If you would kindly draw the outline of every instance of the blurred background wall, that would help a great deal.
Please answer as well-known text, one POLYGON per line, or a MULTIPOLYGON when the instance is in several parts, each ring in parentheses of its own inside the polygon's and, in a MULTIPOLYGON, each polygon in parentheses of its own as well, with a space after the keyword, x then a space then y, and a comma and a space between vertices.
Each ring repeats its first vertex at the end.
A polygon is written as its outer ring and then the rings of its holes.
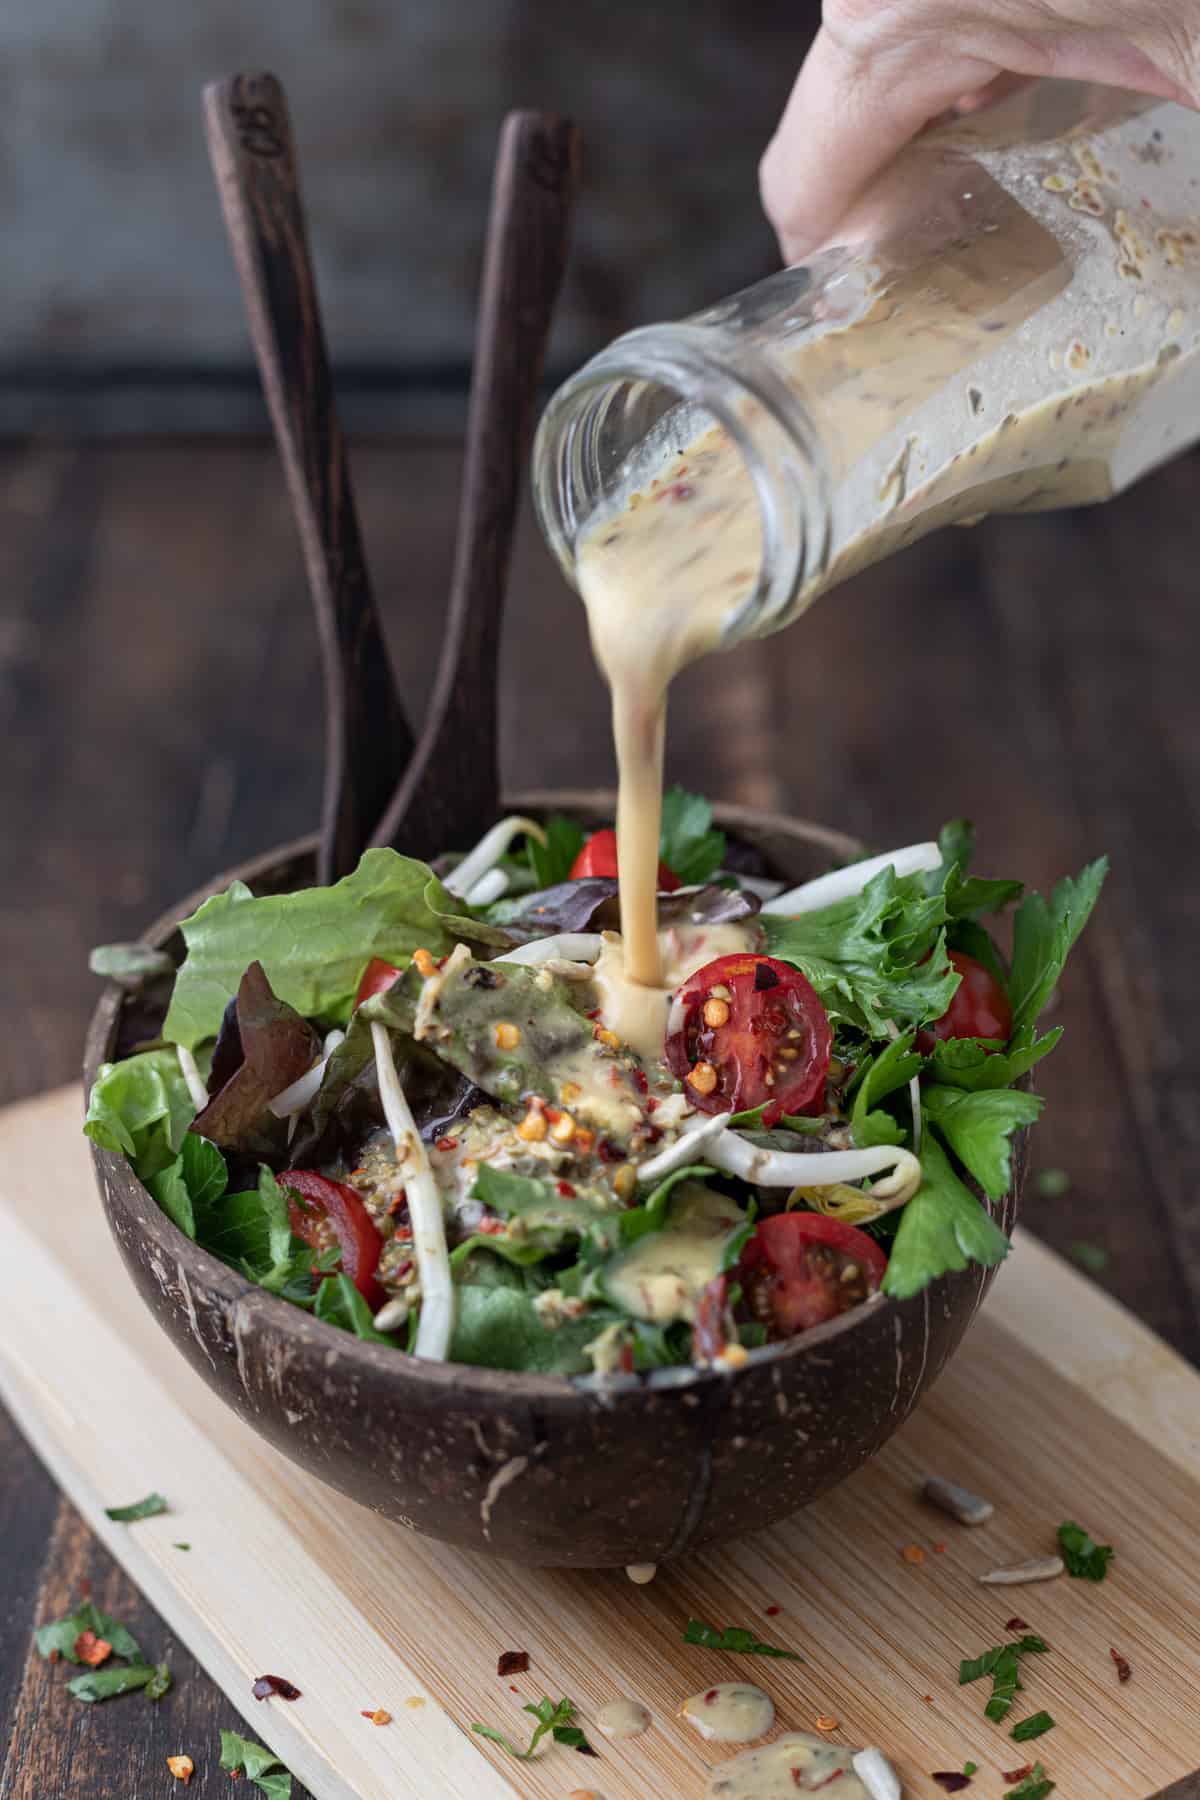
POLYGON ((6 258, 0 331, 0 431, 228 429, 261 422, 241 311, 205 154, 199 103, 202 81, 240 68, 269 67, 283 79, 292 103, 327 322, 352 425, 392 428, 425 411, 452 415, 465 384, 491 161, 500 120, 510 105, 533 104, 569 113, 585 128, 586 185, 552 363, 559 374, 628 325, 681 313, 757 278, 775 264, 773 242, 757 205, 756 164, 817 18, 816 0, 688 0, 633 6, 598 0, 211 0, 9 0, 0 13, 0 214, 6 258))

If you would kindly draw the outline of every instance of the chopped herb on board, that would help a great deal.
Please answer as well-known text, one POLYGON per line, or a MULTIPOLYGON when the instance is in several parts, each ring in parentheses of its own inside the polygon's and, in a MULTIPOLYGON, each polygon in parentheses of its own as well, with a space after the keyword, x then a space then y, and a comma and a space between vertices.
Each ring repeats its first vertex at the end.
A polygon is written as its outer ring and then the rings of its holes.
POLYGON ((975 1775, 978 1769, 978 1765, 973 1761, 969 1761, 964 1764, 963 1774, 969 1778, 975 1775))
POLYGON ((985 1716, 996 1722, 1003 1720, 1012 1706, 1018 1686, 1019 1659, 1022 1655, 1046 1653, 1048 1646, 1039 1636, 1028 1634, 1011 1644, 992 1647, 974 1659, 965 1659, 960 1663, 959 1684, 964 1685, 991 1674, 993 1685, 992 1694, 985 1708, 985 1716))
POLYGON ((542 1740, 549 1731, 554 1740, 587 1755, 596 1755, 581 1729, 574 1724, 574 1705, 567 1697, 555 1703, 546 1695, 537 1704, 527 1703, 522 1709, 539 1720, 527 1750, 521 1751, 498 1729, 478 1723, 470 1725, 473 1732, 499 1744, 518 1760, 527 1761, 534 1759, 542 1740))
POLYGON ((1112 1546, 1097 1544, 1083 1528, 1073 1521, 1066 1521, 1059 1525, 1057 1536, 1062 1556, 1070 1576, 1097 1582, 1105 1578, 1109 1562, 1115 1553, 1112 1546))
MULTIPOLYGON (((1008 1791, 1003 1800, 1044 1800, 1055 1789, 1056 1783, 1047 1777, 1043 1766, 1040 1762, 1035 1764, 1026 1779, 1022 1780, 1019 1786, 1008 1791)), ((1004 1779, 1013 1779, 1011 1775, 1004 1779)))
POLYGON ((138 1663, 122 1667, 110 1667, 92 1670, 68 1682, 68 1691, 82 1701, 91 1703, 103 1701, 135 1690, 144 1689, 149 1699, 156 1700, 164 1696, 171 1686, 171 1672, 165 1663, 153 1666, 138 1663))
POLYGON ((292 1789, 292 1776, 269 1749, 234 1732, 221 1730, 220 1767, 231 1775, 245 1774, 270 1800, 290 1800, 292 1789))
POLYGON ((143 1663, 143 1653, 137 1641, 122 1624, 97 1610, 89 1600, 73 1614, 39 1627, 35 1635, 36 1648, 45 1659, 55 1654, 77 1664, 87 1661, 79 1649, 80 1641, 90 1633, 98 1640, 105 1641, 110 1645, 112 1653, 133 1663, 143 1663))
POLYGON ((155 1491, 140 1500, 125 1506, 105 1509, 106 1517, 115 1522, 133 1522, 167 1512, 168 1506, 165 1498, 155 1491))
POLYGON ((757 1640, 752 1632, 746 1628, 732 1627, 722 1631, 696 1618, 689 1618, 684 1633, 684 1641, 713 1649, 736 1653, 757 1654, 780 1659, 804 1660, 798 1653, 769 1645, 757 1640))
POLYGON ((1017 1741, 1027 1741, 1037 1738, 1054 1728, 1056 1722, 1048 1712, 1043 1710, 1019 1722, 1012 1730, 1011 1737, 1017 1741))

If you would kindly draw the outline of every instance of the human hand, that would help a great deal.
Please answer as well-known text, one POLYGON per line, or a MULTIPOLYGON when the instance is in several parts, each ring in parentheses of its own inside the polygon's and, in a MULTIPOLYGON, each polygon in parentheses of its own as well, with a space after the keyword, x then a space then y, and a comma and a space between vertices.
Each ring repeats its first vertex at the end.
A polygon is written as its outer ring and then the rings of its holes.
POLYGON ((761 162, 762 201, 789 264, 812 252, 835 233, 852 204, 901 149, 932 119, 953 108, 967 109, 1018 77, 1050 76, 1115 86, 1200 106, 1200 7, 1192 0, 824 0, 824 22, 800 71, 777 131, 761 162))

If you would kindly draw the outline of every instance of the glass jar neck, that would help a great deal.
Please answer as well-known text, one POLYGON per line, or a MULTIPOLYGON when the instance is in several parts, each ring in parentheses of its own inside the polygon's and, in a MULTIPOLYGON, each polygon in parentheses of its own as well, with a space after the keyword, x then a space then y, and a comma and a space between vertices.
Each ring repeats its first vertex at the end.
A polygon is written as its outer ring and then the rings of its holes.
POLYGON ((600 517, 614 513, 668 461, 685 450, 716 423, 730 435, 751 479, 761 518, 761 557, 754 591, 730 619, 722 640, 727 644, 771 631, 786 622, 803 587, 822 573, 830 554, 831 483, 827 460, 812 419, 801 398, 745 339, 712 324, 670 323, 641 328, 623 336, 591 360, 555 393, 539 425, 533 452, 534 497, 540 526, 568 579, 575 585, 579 542, 600 517))

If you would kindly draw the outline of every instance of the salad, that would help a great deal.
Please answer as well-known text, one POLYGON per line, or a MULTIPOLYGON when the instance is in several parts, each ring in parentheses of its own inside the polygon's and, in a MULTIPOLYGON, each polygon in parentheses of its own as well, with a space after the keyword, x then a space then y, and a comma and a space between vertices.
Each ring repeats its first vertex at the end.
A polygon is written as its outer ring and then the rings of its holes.
MULTIPOLYGON (((97 1146, 123 1154, 175 1226, 253 1282, 332 1325, 414 1355, 511 1370, 598 1376, 691 1364, 737 1367, 755 1347, 788 1339, 882 1294, 906 1300, 949 1271, 999 1264, 1010 1246, 994 1215, 1009 1187, 1012 1134, 1036 1121, 1044 1104, 1022 1079, 1056 1046, 1063 1028, 1038 1025, 1105 878, 1103 858, 1044 897, 972 872, 973 830, 956 820, 931 841, 848 866, 784 892, 743 847, 727 844, 704 800, 674 788, 665 797, 657 911, 668 984, 628 1031, 620 983, 615 837, 563 818, 502 820, 469 855, 428 864, 375 848, 337 885, 257 898, 238 881, 189 917, 161 1037, 98 1072, 84 1129, 97 1146)), ((138 985, 153 975, 158 954, 134 947, 96 952, 92 967, 138 985)))

